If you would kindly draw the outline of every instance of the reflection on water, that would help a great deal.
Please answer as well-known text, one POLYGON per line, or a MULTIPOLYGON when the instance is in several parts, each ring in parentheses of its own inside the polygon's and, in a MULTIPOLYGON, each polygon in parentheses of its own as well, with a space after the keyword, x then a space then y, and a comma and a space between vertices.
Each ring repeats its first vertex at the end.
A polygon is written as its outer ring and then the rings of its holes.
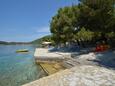
POLYGON ((37 65, 35 64, 33 56, 35 47, 31 45, 0 45, 0 86, 19 86, 26 83, 30 82, 39 78, 44 74, 42 70, 39 65, 37 65), (29 53, 16 53, 15 51, 19 49, 28 49, 29 51, 29 53))

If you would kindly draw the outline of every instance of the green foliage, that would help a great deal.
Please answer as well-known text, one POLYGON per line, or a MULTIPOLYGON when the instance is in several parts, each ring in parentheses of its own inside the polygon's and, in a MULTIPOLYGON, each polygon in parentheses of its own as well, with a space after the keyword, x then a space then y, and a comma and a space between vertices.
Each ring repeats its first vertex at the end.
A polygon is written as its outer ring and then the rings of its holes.
POLYGON ((114 25, 115 27, 115 23, 114 20, 115 22, 114 11, 115 7, 114 9, 115 1, 113 0, 81 0, 81 4, 79 6, 80 11, 79 22, 80 22, 79 25, 80 27, 84 27, 93 31, 99 31, 104 32, 113 31, 114 25))
POLYGON ((35 44, 41 45, 44 41, 52 42, 52 39, 50 35, 46 36, 45 36, 41 38, 35 40, 30 43, 35 44))
POLYGON ((115 32, 110 32, 106 34, 109 38, 113 38, 114 37, 115 39, 115 32))
POLYGON ((86 28, 81 28, 81 30, 77 33, 76 34, 76 39, 86 41, 91 41, 94 36, 94 32, 92 32, 88 30, 84 29, 86 28))
POLYGON ((68 7, 60 8, 57 13, 53 18, 52 16, 52 20, 50 24, 50 30, 52 34, 52 39, 56 45, 61 43, 66 44, 66 42, 71 42, 75 41, 75 42, 79 40, 86 41, 91 41, 93 38, 98 39, 100 38, 103 33, 107 35, 109 37, 113 37, 115 32, 115 0, 78 0, 80 1, 79 5, 76 5, 68 7), (82 28, 83 27, 85 28, 82 28))
POLYGON ((62 43, 66 43, 67 41, 71 41, 74 35, 72 34, 74 34, 77 21, 78 14, 76 14, 80 12, 79 11, 78 6, 74 6, 70 7, 66 7, 62 8, 59 9, 57 14, 53 17, 50 25, 51 29, 50 28, 52 35, 53 33, 53 39, 57 44, 62 43))

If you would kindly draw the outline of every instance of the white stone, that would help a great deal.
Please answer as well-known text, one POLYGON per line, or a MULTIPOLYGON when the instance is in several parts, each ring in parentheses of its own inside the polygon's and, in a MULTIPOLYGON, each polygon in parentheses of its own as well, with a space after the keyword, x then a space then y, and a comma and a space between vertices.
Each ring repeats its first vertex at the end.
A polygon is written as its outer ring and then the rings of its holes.
POLYGON ((102 67, 94 66, 90 66, 86 65, 88 66, 77 66, 70 69, 67 69, 63 71, 61 71, 50 76, 45 77, 30 83, 23 85, 24 86, 115 86, 115 70, 110 70, 102 67))

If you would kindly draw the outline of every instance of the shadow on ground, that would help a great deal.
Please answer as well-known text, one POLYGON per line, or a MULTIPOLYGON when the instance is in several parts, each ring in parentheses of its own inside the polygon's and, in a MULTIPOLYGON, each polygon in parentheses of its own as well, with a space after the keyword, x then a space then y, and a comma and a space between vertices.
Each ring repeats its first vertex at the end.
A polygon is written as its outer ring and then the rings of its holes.
MULTIPOLYGON (((90 60, 93 61, 95 63, 97 63, 101 66, 108 68, 110 68, 115 69, 115 50, 111 50, 103 52, 95 53, 96 58, 95 56, 96 59, 94 60, 90 60)), ((76 55, 78 59, 79 55, 82 55, 90 53, 90 52, 92 48, 85 48, 79 49, 75 47, 73 48, 59 48, 61 49, 53 48, 48 51, 51 52, 66 52, 73 53, 71 54, 72 58, 76 58, 76 55)))
POLYGON ((100 63, 98 64, 104 67, 115 69, 115 51, 106 51, 108 52, 96 53, 96 60, 93 61, 98 63, 100 63))

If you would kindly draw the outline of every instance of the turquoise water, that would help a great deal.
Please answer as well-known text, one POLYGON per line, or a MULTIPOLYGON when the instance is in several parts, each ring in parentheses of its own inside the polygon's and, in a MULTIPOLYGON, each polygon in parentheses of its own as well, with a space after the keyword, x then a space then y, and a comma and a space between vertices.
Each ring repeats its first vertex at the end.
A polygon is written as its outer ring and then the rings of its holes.
POLYGON ((19 86, 23 84, 27 83, 40 78, 41 76, 42 78, 43 73, 44 73, 42 69, 41 69, 39 65, 35 64, 33 55, 34 53, 35 47, 31 45, 0 45, 0 86, 19 86), (24 48, 29 49, 29 53, 16 53, 15 51, 18 49, 26 49, 24 48))

